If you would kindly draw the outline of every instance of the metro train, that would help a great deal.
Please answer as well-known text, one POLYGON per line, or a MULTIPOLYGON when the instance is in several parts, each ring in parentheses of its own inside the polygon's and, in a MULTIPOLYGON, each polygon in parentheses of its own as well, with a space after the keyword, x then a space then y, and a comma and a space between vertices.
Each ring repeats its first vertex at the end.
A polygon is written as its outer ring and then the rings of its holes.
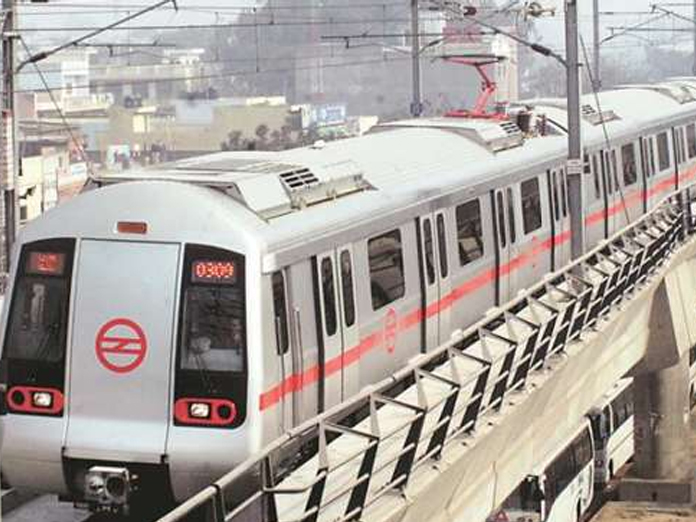
MULTIPOLYGON (((496 306, 570 260, 570 229, 566 175, 566 113, 563 102, 549 98, 511 107, 506 119, 433 118, 380 124, 365 136, 280 152, 219 153, 144 170, 95 177, 87 191, 23 227, 13 257, 1 332, 3 475, 9 485, 57 493, 63 498, 95 509, 124 510, 151 498, 182 501, 283 433, 389 375, 419 353, 431 350, 496 306)), ((586 243, 592 246, 637 218, 674 189, 691 181, 696 173, 696 78, 610 90, 583 100, 586 243)))

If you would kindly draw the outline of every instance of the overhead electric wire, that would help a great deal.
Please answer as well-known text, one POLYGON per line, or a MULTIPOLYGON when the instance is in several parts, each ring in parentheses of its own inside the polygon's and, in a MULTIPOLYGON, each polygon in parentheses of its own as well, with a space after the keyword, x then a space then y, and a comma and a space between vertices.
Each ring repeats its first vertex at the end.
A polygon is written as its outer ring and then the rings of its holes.
MULTIPOLYGON (((60 107, 46 79, 37 62, 32 62, 33 66, 39 74, 41 81, 44 86, 44 92, 47 92, 53 105, 59 116, 65 129, 86 165, 90 173, 93 174, 93 171, 91 163, 81 143, 77 139, 63 111, 60 107)), ((31 56, 32 54, 25 40, 20 35, 19 39, 27 55, 31 56)))

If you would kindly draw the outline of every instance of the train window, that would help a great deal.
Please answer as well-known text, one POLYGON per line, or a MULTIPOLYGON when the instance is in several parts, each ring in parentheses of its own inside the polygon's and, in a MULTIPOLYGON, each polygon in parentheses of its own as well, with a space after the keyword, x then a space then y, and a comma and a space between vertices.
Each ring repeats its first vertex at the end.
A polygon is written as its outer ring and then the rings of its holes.
POLYGON ((614 191, 618 191, 620 188, 618 177, 617 150, 611 150, 611 175, 614 186, 614 191))
POLYGON ((372 301, 373 309, 377 310, 404 296, 405 292, 405 280, 401 237, 401 233, 398 229, 373 238, 368 241, 368 251, 372 301))
POLYGON ((484 252, 482 225, 480 203, 478 198, 456 207, 456 214, 458 245, 460 264, 464 266, 482 257, 484 252))
POLYGON ((353 286, 352 265, 351 253, 345 249, 340 256, 341 277, 344 311, 344 320, 347 327, 352 326, 355 322, 355 307, 353 286))
POLYGON ((606 151, 602 153, 602 170, 607 196, 613 192, 613 186, 611 176, 609 157, 609 152, 606 151))
POLYGON ((498 221, 498 232, 500 240, 500 246, 504 248, 507 243, 505 227, 503 194, 499 191, 496 195, 496 209, 498 221))
POLYGON ((689 159, 692 159, 696 157, 696 124, 691 124, 687 126, 687 133, 686 131, 687 139, 687 150, 689 159))
POLYGON ((624 186, 629 186, 633 184, 637 181, 637 165, 636 161, 635 148, 633 143, 622 146, 621 150, 624 186))
POLYGON ((244 372, 246 361, 246 336, 244 280, 244 265, 242 256, 213 248, 189 246, 186 255, 186 271, 184 282, 180 364, 183 370, 202 370, 214 372, 244 372), (228 263, 233 265, 235 276, 233 280, 204 279, 197 273, 201 258, 207 263, 228 263))
POLYGON ((598 159, 597 155, 592 155, 592 169, 594 186, 595 194, 595 198, 598 199, 601 197, 601 188, 599 170, 598 159))
POLYGON ((70 277, 74 244, 73 240, 52 240, 33 243, 23 248, 17 279, 12 300, 7 336, 4 353, 6 358, 47 363, 55 363, 63 360, 65 352, 65 343, 67 326, 70 288, 70 277))
POLYGON ((516 229, 514 209, 514 198, 512 188, 507 188, 507 209, 509 225, 510 239, 511 244, 516 242, 516 229))
POLYGON ((333 264, 330 258, 324 258, 321 263, 321 281, 323 298, 325 326, 327 336, 333 336, 337 330, 336 303, 333 264))
POLYGON ((666 132, 661 132, 657 137, 658 158, 659 170, 663 171, 669 168, 671 164, 671 160, 668 141, 668 137, 666 132))
POLYGON ((524 234, 528 234, 540 228, 542 224, 542 214, 539 184, 537 177, 521 182, 521 192, 523 219, 524 234))
POLYGON ((283 273, 279 271, 272 274, 272 280, 273 302, 277 350, 280 355, 287 353, 289 346, 287 307, 285 282, 283 273))
POLYGON ((435 280, 434 254, 433 235, 432 227, 430 219, 425 218, 423 222, 424 248, 425 265, 428 285, 434 284, 435 280))
POLYGON ((444 218, 444 214, 439 214, 436 219, 438 242, 439 260, 441 277, 446 278, 448 274, 448 265, 447 254, 446 235, 444 218))

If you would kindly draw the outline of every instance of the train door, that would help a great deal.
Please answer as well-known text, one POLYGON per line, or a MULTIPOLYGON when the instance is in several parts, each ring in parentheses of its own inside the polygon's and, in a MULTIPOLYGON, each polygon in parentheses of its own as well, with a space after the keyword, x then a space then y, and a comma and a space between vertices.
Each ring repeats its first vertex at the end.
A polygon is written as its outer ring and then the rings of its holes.
POLYGON ((292 395, 293 424, 297 425, 306 419, 316 416, 322 409, 322 384, 320 379, 312 379, 304 377, 318 373, 320 359, 315 319, 314 296, 312 289, 312 279, 313 275, 312 264, 308 259, 291 266, 286 272, 286 287, 288 291, 292 342, 291 344, 292 364, 288 371, 298 385, 294 387, 292 395))
POLYGON ((69 376, 69 418, 65 442, 65 456, 72 458, 85 458, 103 454, 99 448, 112 448, 117 451, 109 456, 114 460, 129 460, 136 458, 142 462, 160 463, 162 455, 166 454, 167 427, 170 423, 172 356, 176 343, 174 329, 176 321, 175 306, 178 288, 179 245, 83 240, 80 245, 73 319, 69 376), (133 283, 133 275, 137 272, 138 284, 133 283))
POLYGON ((428 214, 419 218, 420 260, 420 270, 421 274, 423 319, 422 323, 423 333, 423 350, 427 351, 437 347, 439 338, 439 321, 437 310, 440 297, 439 292, 439 287, 436 272, 436 255, 435 236, 432 215, 428 214))
POLYGON ((615 225, 620 229, 625 227, 629 222, 638 218, 643 213, 643 195, 644 191, 642 185, 638 181, 638 157, 635 142, 632 141, 621 146, 620 151, 620 159, 618 171, 615 180, 615 187, 620 194, 620 198, 623 204, 623 211, 616 214, 615 225))
POLYGON ((318 255, 315 260, 315 290, 318 302, 317 309, 318 314, 317 322, 320 326, 320 354, 319 361, 320 369, 319 374, 323 384, 323 405, 325 409, 341 402, 343 393, 342 386, 341 364, 343 351, 343 341, 340 323, 337 286, 338 276, 335 250, 331 250, 318 255))
POLYGON ((568 213, 567 192, 564 169, 552 169, 547 176, 550 194, 552 225, 552 233, 553 237, 552 246, 552 264, 553 270, 557 270, 566 264, 570 258, 570 221, 568 213))
POLYGON ((680 184, 680 175, 683 173, 686 160, 686 152, 684 138, 684 127, 677 127, 673 129, 673 133, 675 164, 674 173, 675 173, 673 190, 678 190, 680 184))
POLYGON ((654 175, 655 170, 654 159, 648 138, 641 137, 639 140, 641 164, 641 171, 642 191, 643 195, 642 200, 642 208, 643 212, 646 212, 648 208, 649 194, 651 184, 651 180, 654 175))
POLYGON ((419 219, 420 225, 420 233, 421 277, 423 292, 422 306, 423 312, 423 350, 427 351, 435 348, 449 336, 450 332, 451 306, 445 305, 445 298, 451 290, 449 249, 448 240, 452 231, 448 228, 447 209, 423 216, 419 219))
POLYGON ((607 208, 606 214, 607 228, 607 233, 610 236, 618 230, 617 214, 624 212, 624 208, 625 202, 621 191, 618 186, 617 173, 618 164, 617 159, 617 151, 614 149, 604 151, 602 165, 607 208))
POLYGON ((584 185, 585 189, 585 219, 587 244, 591 247, 599 243, 599 241, 605 238, 605 204, 601 178, 601 154, 594 153, 586 156, 584 165, 586 178, 584 185))
POLYGON ((512 212, 514 201, 511 187, 494 190, 494 210, 496 230, 498 255, 497 278, 498 285, 497 304, 504 304, 513 298, 517 285, 515 267, 513 261, 518 254, 516 245, 517 241, 517 233, 514 212, 512 212))
MULTIPOLYGON (((283 383, 289 382, 292 378, 293 372, 293 352, 290 348, 291 339, 286 280, 285 270, 275 271, 271 276, 271 284, 273 308, 273 331, 275 335, 276 349, 279 360, 279 377, 276 382, 283 383)), ((280 393, 281 409, 280 416, 281 420, 280 433, 293 427, 295 421, 293 417, 293 398, 292 394, 285 395, 280 393)))
POLYGON ((654 186, 651 192, 649 204, 649 208, 653 208, 661 200, 673 190, 674 184, 674 156, 672 148, 673 144, 668 135, 668 131, 663 131, 654 138, 656 157, 656 175, 654 179, 654 186))
POLYGON ((356 283, 354 275, 354 259, 352 245, 347 245, 338 249, 338 260, 339 296, 339 311, 343 342, 342 373, 342 388, 343 392, 342 399, 345 400, 358 392, 360 388, 359 373, 359 365, 351 363, 352 355, 358 351, 360 342, 356 302, 356 283))

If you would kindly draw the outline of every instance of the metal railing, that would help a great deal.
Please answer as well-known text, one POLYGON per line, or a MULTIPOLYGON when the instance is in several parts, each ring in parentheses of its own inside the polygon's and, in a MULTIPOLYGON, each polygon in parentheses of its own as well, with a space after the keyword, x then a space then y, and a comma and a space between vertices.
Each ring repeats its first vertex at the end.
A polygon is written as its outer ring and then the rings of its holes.
POLYGON ((500 409, 510 391, 524 389, 531 374, 548 364, 550 358, 562 351, 634 292, 670 255, 694 229, 687 189, 666 198, 658 207, 575 262, 549 276, 505 306, 492 311, 480 323, 454 333, 450 341, 352 399, 297 427, 159 520, 163 522, 179 521, 194 513, 207 522, 250 520, 269 522, 313 522, 321 520, 342 521, 359 520, 364 510, 383 496, 401 492, 415 469, 437 460, 447 444, 471 436, 486 414, 500 409))

